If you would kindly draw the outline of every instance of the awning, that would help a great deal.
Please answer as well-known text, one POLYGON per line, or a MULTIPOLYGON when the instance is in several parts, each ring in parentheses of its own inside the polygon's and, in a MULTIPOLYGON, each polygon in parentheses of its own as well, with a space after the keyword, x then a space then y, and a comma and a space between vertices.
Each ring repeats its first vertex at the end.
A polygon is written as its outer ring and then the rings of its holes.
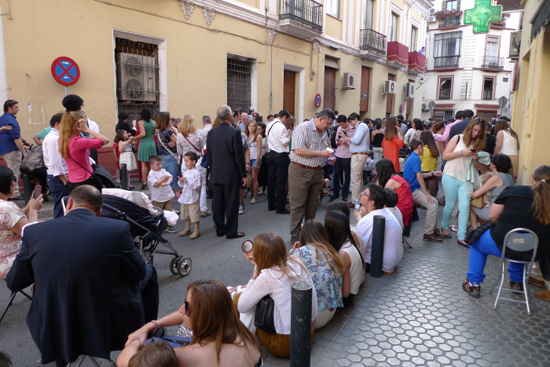
POLYGON ((532 25, 531 34, 531 41, 533 41, 541 30, 550 22, 550 0, 543 0, 539 5, 534 15, 530 21, 532 25))
POLYGON ((338 59, 330 57, 327 56, 325 59, 325 66, 328 67, 336 69, 340 69, 338 63, 338 59))

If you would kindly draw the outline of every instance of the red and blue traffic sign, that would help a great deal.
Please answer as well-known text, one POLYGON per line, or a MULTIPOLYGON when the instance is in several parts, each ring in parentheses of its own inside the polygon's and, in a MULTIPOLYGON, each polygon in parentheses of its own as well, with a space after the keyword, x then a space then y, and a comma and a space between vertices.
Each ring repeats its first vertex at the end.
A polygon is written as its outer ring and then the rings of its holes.
POLYGON ((80 69, 75 61, 68 57, 62 56, 54 60, 51 67, 51 71, 52 75, 57 82, 64 86, 71 86, 77 83, 80 77, 80 69))
POLYGON ((322 100, 321 96, 320 94, 316 94, 315 99, 315 104, 316 108, 319 108, 321 106, 322 100))

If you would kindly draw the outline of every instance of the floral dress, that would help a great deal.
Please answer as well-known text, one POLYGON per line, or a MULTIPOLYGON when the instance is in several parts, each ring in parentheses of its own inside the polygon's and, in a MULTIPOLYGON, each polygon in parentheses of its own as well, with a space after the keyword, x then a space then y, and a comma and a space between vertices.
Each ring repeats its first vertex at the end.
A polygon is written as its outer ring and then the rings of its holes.
MULTIPOLYGON (((316 248, 310 245, 306 245, 295 250, 291 254, 300 258, 304 263, 313 281, 317 295, 317 303, 318 311, 322 311, 334 308, 343 307, 342 290, 343 280, 343 276, 332 270, 325 256, 321 253, 317 254, 316 248)), ((335 269, 335 266, 332 262, 331 264, 335 269)))
POLYGON ((133 154, 132 148, 132 144, 127 144, 124 148, 123 152, 120 152, 120 156, 119 161, 120 164, 126 164, 127 168, 127 172, 132 171, 137 169, 137 164, 134 153, 133 154))
POLYGON ((19 245, 21 241, 21 237, 12 230, 13 228, 21 218, 25 218, 24 214, 18 206, 14 203, 3 200, 0 200, 0 280, 5 279, 19 251, 19 245))

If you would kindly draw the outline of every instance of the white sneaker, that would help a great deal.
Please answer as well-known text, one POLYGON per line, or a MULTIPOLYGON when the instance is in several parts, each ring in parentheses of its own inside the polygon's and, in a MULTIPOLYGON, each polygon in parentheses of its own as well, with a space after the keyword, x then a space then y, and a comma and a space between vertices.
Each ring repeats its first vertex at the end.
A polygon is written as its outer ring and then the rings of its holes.
POLYGON ((259 188, 258 193, 258 195, 262 195, 264 192, 263 193, 263 188, 261 188, 263 187, 259 188))
POLYGON ((251 205, 256 204, 258 202, 257 198, 253 198, 250 202, 251 205))
POLYGON ((253 197, 252 196, 252 192, 250 191, 248 191, 245 196, 247 198, 253 197))
POLYGON ((239 204, 239 215, 241 215, 245 212, 244 205, 245 204, 239 204))

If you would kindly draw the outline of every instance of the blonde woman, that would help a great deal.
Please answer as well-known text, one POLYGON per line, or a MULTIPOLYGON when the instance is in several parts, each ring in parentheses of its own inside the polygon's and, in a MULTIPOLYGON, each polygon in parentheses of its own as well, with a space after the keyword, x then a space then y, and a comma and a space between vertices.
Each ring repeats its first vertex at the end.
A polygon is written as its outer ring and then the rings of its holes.
POLYGON ((252 187, 253 197, 250 203, 251 205, 257 203, 258 190, 259 186, 258 181, 258 175, 260 168, 261 164, 262 148, 262 137, 259 133, 257 122, 252 119, 245 128, 245 133, 248 138, 249 145, 250 149, 250 164, 252 179, 252 187))
POLYGON ((518 171, 519 158, 518 153, 520 148, 519 139, 517 133, 512 129, 507 121, 503 120, 499 120, 496 124, 495 127, 496 145, 494 153, 497 154, 504 154, 508 156, 512 162, 514 176, 516 176, 518 171))
POLYGON ((109 139, 99 133, 92 130, 87 126, 86 120, 79 112, 66 112, 61 119, 61 128, 59 136, 59 150, 67 165, 68 171, 68 180, 67 187, 68 195, 75 188, 82 185, 91 185, 97 188, 101 191, 102 186, 98 179, 93 176, 93 170, 89 158, 91 148, 98 149, 109 143, 109 139), (92 139, 79 137, 83 132, 90 135, 92 139))

